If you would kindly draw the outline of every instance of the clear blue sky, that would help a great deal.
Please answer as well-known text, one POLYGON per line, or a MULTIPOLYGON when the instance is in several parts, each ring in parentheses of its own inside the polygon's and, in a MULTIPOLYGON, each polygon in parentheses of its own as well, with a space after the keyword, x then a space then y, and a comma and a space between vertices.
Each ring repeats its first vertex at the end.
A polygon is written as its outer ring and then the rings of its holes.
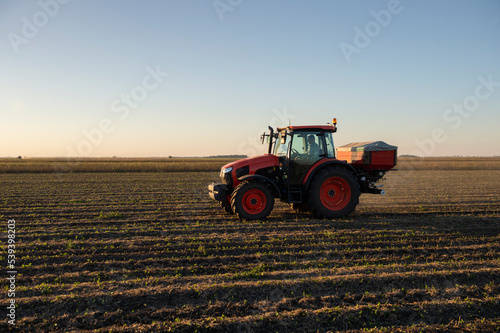
POLYGON ((399 154, 436 155, 500 155, 500 1, 447 0, 333 1, 294 0, 138 1, 57 0, 23 1, 5 0, 0 3, 0 156, 183 156, 229 154, 262 154, 266 148, 257 144, 259 134, 272 125, 324 124, 336 116, 340 125, 334 141, 339 145, 355 141, 382 140, 399 147, 399 154))

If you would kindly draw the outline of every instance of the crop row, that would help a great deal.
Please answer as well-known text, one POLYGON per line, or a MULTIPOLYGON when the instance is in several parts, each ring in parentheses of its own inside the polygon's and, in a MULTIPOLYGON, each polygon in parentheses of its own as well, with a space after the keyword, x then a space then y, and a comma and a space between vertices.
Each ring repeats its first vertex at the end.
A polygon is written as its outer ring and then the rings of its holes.
MULTIPOLYGON (((424 171, 412 172, 401 171, 401 176, 386 179, 386 197, 363 195, 356 214, 348 218, 336 220, 317 220, 306 214, 296 214, 287 205, 277 202, 276 208, 267 221, 242 222, 224 213, 206 195, 206 184, 219 178, 217 173, 140 173, 8 174, 0 180, 5 195, 1 213, 3 220, 16 219, 17 263, 16 291, 18 327, 42 331, 197 331, 315 331, 372 329, 377 330, 423 330, 427 329, 493 331, 500 328, 500 257, 499 185, 491 179, 499 171, 467 172, 424 171)), ((5 261, 5 246, 3 250, 1 261, 5 261)))

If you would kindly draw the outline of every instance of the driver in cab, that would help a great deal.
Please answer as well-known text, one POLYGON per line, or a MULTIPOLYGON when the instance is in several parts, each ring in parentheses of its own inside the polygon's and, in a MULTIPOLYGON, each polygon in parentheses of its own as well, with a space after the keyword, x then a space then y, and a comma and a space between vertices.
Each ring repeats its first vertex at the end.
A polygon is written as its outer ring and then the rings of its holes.
POLYGON ((309 145, 306 154, 308 158, 316 158, 318 157, 320 153, 320 149, 318 144, 315 141, 314 135, 309 135, 307 139, 309 145))

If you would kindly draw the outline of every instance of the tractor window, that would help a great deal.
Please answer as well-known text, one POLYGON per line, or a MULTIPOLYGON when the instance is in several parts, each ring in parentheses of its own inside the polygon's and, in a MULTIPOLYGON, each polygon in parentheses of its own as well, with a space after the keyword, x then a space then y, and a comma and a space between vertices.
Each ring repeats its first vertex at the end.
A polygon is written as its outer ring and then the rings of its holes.
POLYGON ((295 132, 293 138, 291 150, 291 158, 299 160, 315 161, 324 156, 324 150, 323 137, 322 133, 310 132, 295 132))
POLYGON ((293 133, 293 137, 290 151, 289 166, 289 179, 291 184, 300 184, 304 176, 312 165, 317 161, 325 156, 325 152, 324 141, 322 132, 298 131, 293 133))
POLYGON ((295 134, 293 139, 292 148, 292 154, 305 154, 307 147, 305 138, 304 134, 295 134))
POLYGON ((285 132, 280 132, 278 137, 275 142, 275 146, 274 155, 279 156, 286 156, 288 151, 288 149, 291 139, 289 134, 285 132), (287 137, 285 144, 282 144, 281 141, 282 135, 288 136, 287 137))
POLYGON ((333 140, 332 133, 324 133, 325 137, 327 152, 327 156, 331 158, 333 158, 335 157, 335 153, 333 140))

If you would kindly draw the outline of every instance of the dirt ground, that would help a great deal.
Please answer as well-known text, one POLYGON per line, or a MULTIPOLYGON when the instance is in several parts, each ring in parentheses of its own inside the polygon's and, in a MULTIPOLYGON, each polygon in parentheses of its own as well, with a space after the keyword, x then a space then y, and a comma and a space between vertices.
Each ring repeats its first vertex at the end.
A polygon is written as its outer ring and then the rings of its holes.
MULTIPOLYGON (((218 181, 218 172, 50 173, 1 174, 0 182, 2 193, 2 262, 7 263, 7 220, 16 220, 16 326, 9 325, 5 316, 0 327, 22 332, 76 331, 121 332, 332 332, 336 331, 403 332, 437 331, 446 332, 495 332, 500 330, 500 170, 403 170, 389 173, 385 182, 386 196, 363 194, 356 212, 348 218, 336 220, 317 220, 306 214, 297 214, 287 205, 277 201, 273 213, 266 221, 241 222, 223 212, 207 195, 206 184, 218 181)), ((1 307, 7 315, 7 287, 5 283, 1 307)))

